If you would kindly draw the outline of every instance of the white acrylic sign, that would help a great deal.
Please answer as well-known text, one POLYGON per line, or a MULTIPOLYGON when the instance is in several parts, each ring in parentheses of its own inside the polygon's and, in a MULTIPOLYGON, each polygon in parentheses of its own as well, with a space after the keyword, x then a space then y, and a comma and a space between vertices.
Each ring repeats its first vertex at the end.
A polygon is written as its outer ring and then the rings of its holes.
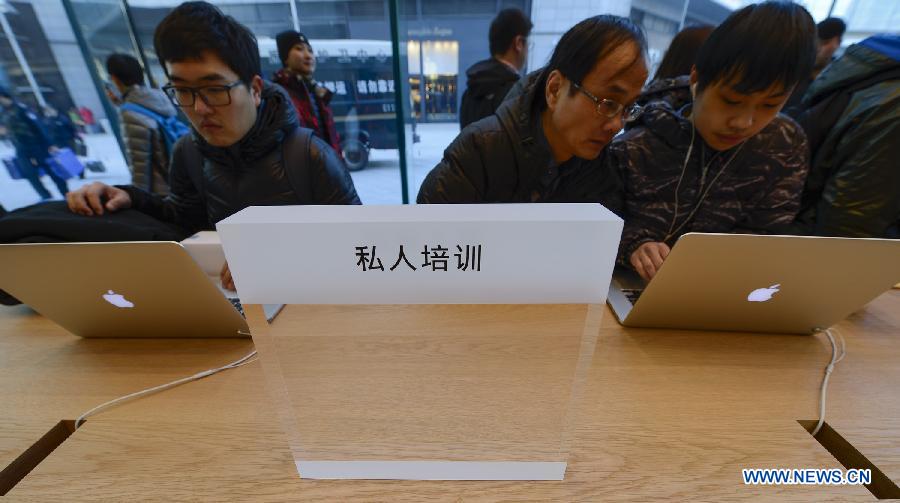
POLYGON ((242 302, 250 304, 428 304, 605 303, 623 224, 621 219, 599 204, 490 204, 484 205, 328 206, 250 207, 218 223, 217 228, 242 302))

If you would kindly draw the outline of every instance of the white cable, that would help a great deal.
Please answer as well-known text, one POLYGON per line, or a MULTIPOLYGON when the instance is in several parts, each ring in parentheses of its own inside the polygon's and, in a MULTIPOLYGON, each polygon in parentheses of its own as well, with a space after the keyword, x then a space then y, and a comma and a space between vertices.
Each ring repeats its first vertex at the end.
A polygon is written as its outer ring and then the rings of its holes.
POLYGON ((78 429, 84 420, 117 404, 154 393, 175 387, 185 383, 201 379, 225 370, 236 368, 259 360, 253 357, 257 355, 257 351, 253 351, 240 359, 221 367, 207 370, 172 382, 130 394, 104 403, 95 407, 81 415, 75 422, 75 429, 78 429))
POLYGON ((825 333, 831 343, 832 349, 832 356, 831 360, 825 369, 825 374, 821 385, 820 404, 819 419, 817 424, 811 433, 814 437, 819 432, 823 425, 825 420, 825 413, 827 390, 829 379, 834 369, 835 365, 843 359, 846 355, 845 340, 838 331, 838 336, 840 340, 840 354, 838 354, 838 348, 832 333, 832 329, 825 329, 824 331, 820 331, 825 333))
MULTIPOLYGON (((675 188, 675 201, 674 215, 668 231, 662 241, 667 242, 677 234, 680 230, 686 226, 697 212, 720 175, 727 169, 730 164, 736 157, 746 142, 742 142, 737 149, 725 163, 704 191, 703 177, 698 191, 700 196, 692 210, 682 224, 675 228, 679 211, 679 190, 686 173, 686 169, 692 153, 696 130, 691 117, 691 141, 684 160, 681 173, 675 188)), ((716 155, 710 161, 709 165, 703 166, 705 159, 701 159, 701 168, 704 179, 706 170, 716 158, 716 155)))
POLYGON ((676 185, 675 191, 674 214, 670 227, 667 233, 667 237, 671 235, 678 217, 679 207, 679 191, 686 172, 686 168, 692 153, 696 130, 691 120, 691 140, 684 160, 681 174, 676 185))

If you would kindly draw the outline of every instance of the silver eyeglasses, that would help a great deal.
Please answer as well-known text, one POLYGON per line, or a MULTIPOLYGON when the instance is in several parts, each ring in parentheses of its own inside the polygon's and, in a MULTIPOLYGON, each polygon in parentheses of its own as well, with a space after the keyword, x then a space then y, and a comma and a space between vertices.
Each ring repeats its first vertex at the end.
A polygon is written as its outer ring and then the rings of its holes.
POLYGON ((175 105, 181 107, 189 107, 194 106, 197 95, 207 106, 214 107, 226 106, 231 104, 230 90, 244 83, 240 81, 228 84, 198 87, 175 86, 170 84, 161 88, 175 105))
POLYGON ((642 107, 636 103, 626 107, 626 106, 614 100, 598 98, 575 82, 571 81, 572 86, 578 90, 594 102, 596 108, 596 112, 600 115, 611 119, 621 115, 625 121, 632 121, 638 118, 643 111, 642 107))

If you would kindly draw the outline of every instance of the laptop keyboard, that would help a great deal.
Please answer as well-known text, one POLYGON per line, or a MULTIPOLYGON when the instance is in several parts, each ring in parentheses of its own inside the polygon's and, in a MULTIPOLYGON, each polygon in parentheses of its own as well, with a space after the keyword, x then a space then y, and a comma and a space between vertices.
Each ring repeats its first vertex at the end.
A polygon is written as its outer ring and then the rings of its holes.
POLYGON ((632 305, 636 304, 637 300, 641 295, 644 289, 621 289, 621 291, 632 304, 632 305))

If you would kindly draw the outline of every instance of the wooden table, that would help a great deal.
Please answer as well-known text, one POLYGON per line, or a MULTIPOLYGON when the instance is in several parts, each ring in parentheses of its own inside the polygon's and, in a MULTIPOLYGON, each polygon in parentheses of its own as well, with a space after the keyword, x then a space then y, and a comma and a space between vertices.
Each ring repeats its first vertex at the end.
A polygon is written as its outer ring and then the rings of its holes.
MULTIPOLYGON (((670 499, 714 500, 758 498, 820 501, 875 500, 862 486, 747 486, 742 483, 741 468, 841 468, 841 464, 796 422, 817 417, 818 389, 832 349, 824 337, 787 336, 623 329, 606 310, 580 408, 565 482, 301 481, 267 393, 262 369, 258 362, 115 408, 90 419, 9 493, 6 499, 48 501, 149 499, 162 501, 199 500, 307 501, 311 500, 440 501, 578 501, 670 499)), ((81 340, 22 307, 0 310, 0 466, 5 466, 61 419, 70 419, 106 400, 233 361, 254 349, 250 340, 81 340)), ((900 290, 888 292, 836 327, 846 339, 848 356, 837 366, 829 388, 827 421, 896 483, 900 478, 900 290)))

